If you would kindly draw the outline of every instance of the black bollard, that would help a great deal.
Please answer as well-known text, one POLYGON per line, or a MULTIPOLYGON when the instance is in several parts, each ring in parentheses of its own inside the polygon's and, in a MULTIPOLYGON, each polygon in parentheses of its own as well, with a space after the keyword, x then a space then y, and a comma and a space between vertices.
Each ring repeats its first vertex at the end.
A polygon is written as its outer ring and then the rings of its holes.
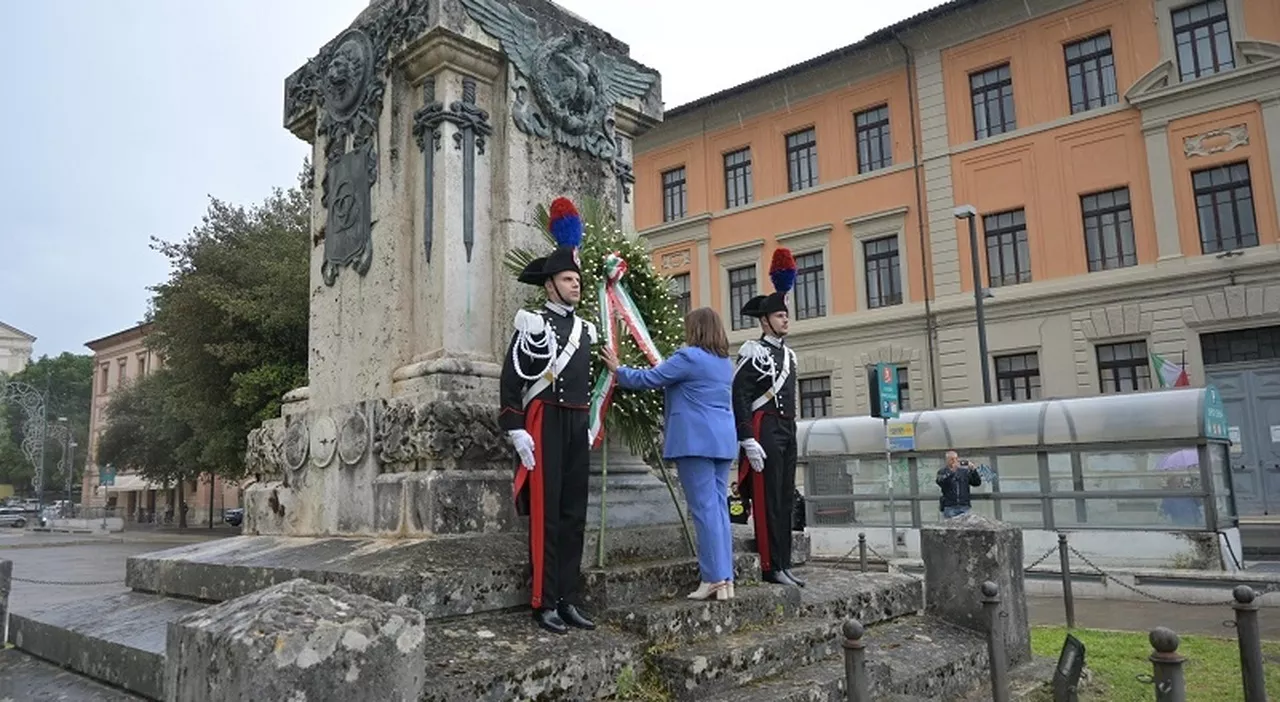
POLYGON ((1235 601, 1232 606, 1235 611, 1238 645, 1241 661, 1242 678, 1245 702, 1266 702, 1266 694, 1258 615, 1259 606, 1256 601, 1256 593, 1247 585, 1240 585, 1234 589, 1233 594, 1235 601))
POLYGON ((1184 657, 1177 653, 1179 638, 1172 630, 1158 626, 1149 633, 1149 640, 1154 650, 1149 658, 1153 665, 1152 681, 1156 690, 1155 702, 1186 702, 1185 679, 1183 669, 1184 657))
POLYGON ((1070 569, 1069 549, 1067 541, 1067 536, 1063 533, 1058 533, 1058 545, 1060 558, 1063 593, 1067 628, 1075 629, 1074 603, 1070 569))
POLYGON ((842 627, 844 639, 842 645, 844 652, 846 683, 846 696, 847 702, 871 702, 866 671, 865 650, 865 645, 861 640, 865 632, 863 625, 855 619, 847 619, 842 627))
POLYGON ((859 559, 861 572, 867 572, 867 551, 866 536, 864 532, 860 532, 858 536, 858 541, 859 559))
POLYGON ((1001 622, 999 588, 994 582, 986 581, 981 586, 983 608, 987 625, 987 637, 992 695, 993 702, 1009 702, 1008 668, 1005 644, 1004 627, 1001 622))

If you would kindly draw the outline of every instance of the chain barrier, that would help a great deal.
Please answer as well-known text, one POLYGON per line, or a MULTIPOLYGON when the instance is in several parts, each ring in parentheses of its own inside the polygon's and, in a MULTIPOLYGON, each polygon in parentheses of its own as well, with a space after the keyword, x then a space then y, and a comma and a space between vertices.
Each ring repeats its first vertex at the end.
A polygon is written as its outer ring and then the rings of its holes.
MULTIPOLYGON (((1157 595, 1125 582, 1105 571, 1090 560, 1074 547, 1068 544, 1067 549, 1074 555, 1095 571, 1093 575, 1098 575, 1115 584, 1140 596, 1163 603, 1184 606, 1210 606, 1215 607, 1230 606, 1236 601, 1232 598, 1218 601, 1207 602, 1201 601, 1186 601, 1157 595)), ((1269 593, 1280 591, 1276 585, 1269 585, 1262 589, 1253 588, 1258 597, 1269 593)))
MULTIPOLYGON (((1028 571, 1039 565, 1058 552, 1057 545, 1050 548, 1041 556, 1023 570, 1028 571)), ((866 543, 866 548, 869 554, 887 564, 890 560, 878 552, 870 543, 866 543)), ((905 571, 900 571, 900 573, 918 580, 924 580, 921 576, 905 571)), ((849 560, 858 547, 856 544, 841 560, 849 560)))
POLYGON ((1058 553, 1058 546, 1052 546, 1043 555, 1029 565, 1024 568, 1024 572, 1030 571, 1041 564, 1052 556, 1058 553))
POLYGON ((15 576, 10 579, 14 582, 18 582, 41 585, 60 586, 96 586, 118 584, 126 583, 124 578, 98 581, 67 581, 47 580, 20 578, 15 576))
MULTIPOLYGON (((1082 575, 1097 575, 1142 597, 1167 604, 1191 606, 1229 606, 1236 601, 1231 598, 1212 602, 1180 600, 1155 594, 1130 584, 1103 570, 1074 547, 1068 544, 1069 551, 1087 566, 1092 569, 1094 573, 1078 573, 1082 575)), ((1024 568, 1024 572, 1030 571, 1058 553, 1058 546, 1053 546, 1046 550, 1040 557, 1024 568)), ((1253 588, 1258 597, 1274 592, 1280 592, 1280 587, 1272 584, 1264 588, 1253 588)), ((887 559, 868 543, 866 547, 868 553, 883 562, 888 563, 887 559)), ((919 581, 923 578, 913 573, 902 571, 902 573, 919 581)), ((856 545, 843 559, 848 560, 857 549, 856 545)))

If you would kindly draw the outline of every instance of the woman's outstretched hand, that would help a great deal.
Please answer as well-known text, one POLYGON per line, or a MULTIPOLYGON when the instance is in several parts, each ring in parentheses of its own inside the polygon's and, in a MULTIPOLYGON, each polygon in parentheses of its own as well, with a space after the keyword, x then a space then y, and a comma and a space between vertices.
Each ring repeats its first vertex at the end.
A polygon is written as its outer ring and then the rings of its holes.
POLYGON ((616 372, 620 364, 614 351, 610 348, 606 346, 600 352, 600 357, 607 368, 612 372, 616 372))

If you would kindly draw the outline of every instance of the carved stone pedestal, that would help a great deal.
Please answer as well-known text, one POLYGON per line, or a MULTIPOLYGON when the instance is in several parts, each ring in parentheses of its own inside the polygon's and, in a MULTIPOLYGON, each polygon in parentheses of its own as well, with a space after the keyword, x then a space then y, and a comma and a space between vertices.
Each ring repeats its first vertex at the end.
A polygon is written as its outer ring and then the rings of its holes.
MULTIPOLYGON (((558 196, 591 197, 613 206, 624 229, 632 224, 630 141, 661 119, 659 75, 628 58, 628 46, 546 0, 377 0, 285 82, 284 126, 314 147, 308 385, 289 394, 281 418, 266 423, 249 437, 249 469, 259 480, 246 491, 246 533, 291 536, 420 536, 520 530, 511 496, 514 457, 498 422, 498 379, 516 309, 529 293, 503 266, 512 248, 548 249, 532 213, 558 196)), ((661 523, 676 519, 669 493, 648 468, 618 449, 610 482, 610 524, 661 523)))
MULTIPOLYGON (((620 438, 606 439, 608 451, 607 489, 603 496, 606 503, 607 527, 614 528, 679 523, 679 516, 667 486, 650 466, 632 453, 620 438)), ((600 522, 601 487, 605 480, 601 474, 604 468, 603 451, 597 448, 591 455, 590 498, 587 517, 589 526, 596 528, 600 522)), ((683 510, 683 496, 673 467, 669 472, 675 488, 675 494, 683 510)))

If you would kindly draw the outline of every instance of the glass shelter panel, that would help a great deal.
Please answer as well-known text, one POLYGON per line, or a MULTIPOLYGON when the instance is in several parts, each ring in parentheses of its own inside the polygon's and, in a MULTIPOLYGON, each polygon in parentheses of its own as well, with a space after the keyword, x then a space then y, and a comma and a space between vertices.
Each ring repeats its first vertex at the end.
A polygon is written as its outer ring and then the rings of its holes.
POLYGON ((983 483, 971 489, 972 512, 1029 528, 1089 528, 1199 530, 1233 524, 1234 504, 1224 421, 1209 388, 1189 388, 1120 395, 1027 402, 905 413, 889 426, 909 425, 913 431, 896 431, 891 472, 885 462, 885 424, 872 417, 832 417, 798 422, 799 461, 805 465, 807 495, 812 525, 863 524, 887 527, 891 489, 899 527, 941 520, 937 472, 945 467, 944 454, 951 449, 978 468, 983 483))

